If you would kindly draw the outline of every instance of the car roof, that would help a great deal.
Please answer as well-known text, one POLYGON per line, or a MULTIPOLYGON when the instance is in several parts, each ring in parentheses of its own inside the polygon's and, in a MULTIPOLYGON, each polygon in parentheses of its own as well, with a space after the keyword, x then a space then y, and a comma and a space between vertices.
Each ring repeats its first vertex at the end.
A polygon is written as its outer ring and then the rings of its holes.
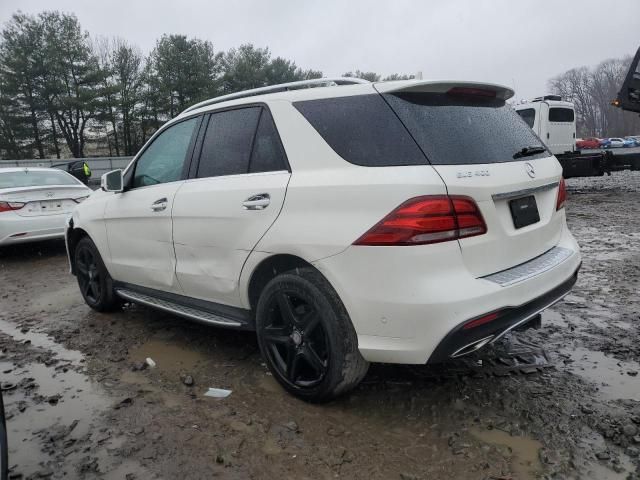
POLYGON ((280 101, 292 102, 378 93, 407 92, 421 91, 443 93, 454 87, 487 88, 495 89, 505 100, 512 97, 514 93, 510 88, 502 85, 483 82, 478 82, 454 80, 401 80, 397 81, 377 82, 367 82, 344 85, 326 86, 311 88, 299 88, 253 95, 249 89, 246 96, 231 99, 225 101, 221 98, 214 98, 191 107, 181 113, 174 120, 182 119, 193 115, 244 104, 265 103, 280 101))

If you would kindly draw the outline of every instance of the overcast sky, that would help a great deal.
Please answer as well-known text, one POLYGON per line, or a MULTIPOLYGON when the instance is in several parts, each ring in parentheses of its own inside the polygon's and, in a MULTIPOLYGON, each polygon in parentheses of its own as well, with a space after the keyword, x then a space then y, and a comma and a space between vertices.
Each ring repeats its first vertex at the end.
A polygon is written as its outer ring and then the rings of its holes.
POLYGON ((423 78, 477 80, 507 84, 516 89, 516 98, 528 98, 545 93, 548 78, 575 66, 594 65, 605 59, 634 53, 640 45, 640 0, 398 0, 386 2, 371 0, 224 0, 0 0, 0 21, 4 24, 17 9, 33 14, 47 8, 75 13, 84 28, 92 34, 123 37, 148 52, 163 33, 178 33, 210 40, 218 52, 247 42, 261 47, 268 46, 273 54, 293 60, 301 67, 322 70, 326 76, 336 76, 350 70, 374 71, 382 74, 423 72, 423 78))

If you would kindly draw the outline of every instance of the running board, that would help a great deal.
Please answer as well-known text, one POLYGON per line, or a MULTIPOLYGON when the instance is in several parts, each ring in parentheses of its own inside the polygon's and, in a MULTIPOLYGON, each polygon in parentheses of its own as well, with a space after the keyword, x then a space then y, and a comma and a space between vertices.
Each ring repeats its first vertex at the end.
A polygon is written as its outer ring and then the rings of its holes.
POLYGON ((229 327, 241 327, 244 325, 237 321, 229 319, 219 315, 199 309, 182 305, 168 300, 162 299, 127 289, 121 288, 115 290, 117 295, 127 300, 170 313, 211 325, 229 327))

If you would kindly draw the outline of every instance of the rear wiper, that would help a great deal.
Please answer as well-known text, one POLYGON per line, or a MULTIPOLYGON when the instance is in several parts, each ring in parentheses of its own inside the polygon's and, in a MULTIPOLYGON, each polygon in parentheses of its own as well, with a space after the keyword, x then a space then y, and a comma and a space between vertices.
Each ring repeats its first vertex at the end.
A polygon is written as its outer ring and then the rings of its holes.
POLYGON ((540 146, 529 146, 525 147, 513 154, 513 158, 516 159, 524 157, 531 156, 536 154, 545 152, 547 148, 540 146))

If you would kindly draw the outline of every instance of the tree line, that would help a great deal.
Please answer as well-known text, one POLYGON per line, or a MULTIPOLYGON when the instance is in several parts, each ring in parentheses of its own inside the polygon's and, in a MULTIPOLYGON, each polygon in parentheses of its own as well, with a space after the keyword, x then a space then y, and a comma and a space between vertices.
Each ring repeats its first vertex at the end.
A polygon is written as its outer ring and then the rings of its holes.
MULTIPOLYGON (((0 159, 84 157, 90 155, 133 156, 159 126, 189 106, 208 98, 248 89, 288 82, 322 77, 322 71, 301 69, 293 61, 280 57, 273 57, 269 49, 247 44, 225 51, 215 51, 211 42, 182 35, 163 35, 150 53, 145 55, 138 47, 120 38, 93 37, 83 29, 75 15, 52 11, 46 11, 36 15, 16 12, 0 32, 0 159)), ((357 71, 344 74, 378 81, 382 77, 376 73, 357 71)), ((411 78, 406 75, 393 74, 385 80, 411 78)))
POLYGON ((622 58, 606 60, 594 67, 583 66, 569 70, 551 79, 548 85, 551 92, 560 95, 565 99, 574 103, 576 115, 577 133, 578 137, 617 137, 640 134, 640 118, 637 114, 623 111, 611 104, 617 96, 632 61, 633 57, 627 56, 622 58))

